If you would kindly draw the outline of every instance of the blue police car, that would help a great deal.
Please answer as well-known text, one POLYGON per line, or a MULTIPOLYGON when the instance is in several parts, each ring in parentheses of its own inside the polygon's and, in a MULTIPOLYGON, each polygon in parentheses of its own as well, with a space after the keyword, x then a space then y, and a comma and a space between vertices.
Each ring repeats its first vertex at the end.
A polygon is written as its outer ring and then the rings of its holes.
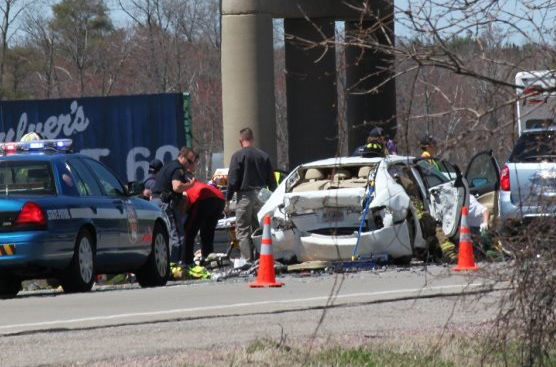
POLYGON ((168 219, 158 207, 136 196, 141 187, 132 183, 124 186, 109 169, 99 162, 84 155, 71 153, 71 139, 64 139, 0 144, 0 298, 14 297, 21 289, 22 280, 38 278, 58 278, 65 292, 82 292, 91 290, 97 273, 111 273, 134 272, 141 287, 164 286, 169 276, 168 219))

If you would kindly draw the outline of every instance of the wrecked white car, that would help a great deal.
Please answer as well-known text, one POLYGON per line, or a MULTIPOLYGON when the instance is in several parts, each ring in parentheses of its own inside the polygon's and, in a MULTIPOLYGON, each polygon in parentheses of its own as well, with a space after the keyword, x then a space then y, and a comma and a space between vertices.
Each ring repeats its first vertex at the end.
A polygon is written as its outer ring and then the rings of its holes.
MULTIPOLYGON (((301 165, 294 169, 276 189, 258 213, 258 218, 261 223, 265 215, 271 215, 273 250, 275 259, 304 261, 319 260, 332 261, 387 254, 399 262, 407 262, 414 256, 423 256, 428 253, 430 230, 423 230, 420 220, 423 212, 428 212, 437 223, 441 223, 445 236, 452 237, 457 233, 461 210, 466 194, 466 185, 458 169, 444 161, 397 156, 388 156, 384 158, 345 157, 327 159, 301 165)), ((260 246, 261 230, 252 234, 256 245, 260 246)))

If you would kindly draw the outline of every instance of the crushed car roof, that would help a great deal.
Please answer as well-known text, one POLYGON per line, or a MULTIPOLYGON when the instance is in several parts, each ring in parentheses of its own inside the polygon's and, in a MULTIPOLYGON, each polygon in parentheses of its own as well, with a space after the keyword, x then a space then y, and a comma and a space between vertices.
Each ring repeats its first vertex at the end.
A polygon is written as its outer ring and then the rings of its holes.
POLYGON ((387 160, 391 162, 408 161, 416 158, 412 156, 407 156, 389 155, 385 157, 375 157, 371 158, 357 157, 338 157, 319 160, 307 163, 300 165, 300 167, 323 167, 327 166, 348 165, 353 165, 371 163, 377 163, 383 160, 387 160))

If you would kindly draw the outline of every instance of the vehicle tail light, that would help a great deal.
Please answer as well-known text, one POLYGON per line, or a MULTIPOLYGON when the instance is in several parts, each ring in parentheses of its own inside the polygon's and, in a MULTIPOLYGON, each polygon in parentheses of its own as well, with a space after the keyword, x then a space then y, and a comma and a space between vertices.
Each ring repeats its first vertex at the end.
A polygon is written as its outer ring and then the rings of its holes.
POLYGON ((46 226, 46 218, 42 209, 40 206, 33 202, 26 202, 23 206, 15 222, 15 226, 25 226, 38 227, 42 227, 46 226))
POLYGON ((524 89, 523 92, 524 95, 537 95, 539 94, 539 90, 537 88, 529 87, 524 89))
POLYGON ((546 99, 541 96, 539 90, 535 88, 527 88, 525 89, 524 89, 523 93, 525 96, 524 104, 537 104, 546 102, 546 99))
POLYGON ((503 191, 510 191, 510 172, 509 167, 505 166, 501 169, 500 174, 500 189, 503 191))

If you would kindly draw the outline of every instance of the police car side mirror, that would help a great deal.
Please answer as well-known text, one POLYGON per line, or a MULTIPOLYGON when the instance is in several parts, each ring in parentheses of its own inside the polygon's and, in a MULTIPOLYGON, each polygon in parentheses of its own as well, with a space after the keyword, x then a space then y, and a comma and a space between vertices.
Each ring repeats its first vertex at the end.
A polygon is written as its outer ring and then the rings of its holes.
POLYGON ((144 186, 143 182, 134 181, 130 181, 126 186, 126 191, 128 196, 132 196, 141 195, 143 192, 145 187, 144 186))

